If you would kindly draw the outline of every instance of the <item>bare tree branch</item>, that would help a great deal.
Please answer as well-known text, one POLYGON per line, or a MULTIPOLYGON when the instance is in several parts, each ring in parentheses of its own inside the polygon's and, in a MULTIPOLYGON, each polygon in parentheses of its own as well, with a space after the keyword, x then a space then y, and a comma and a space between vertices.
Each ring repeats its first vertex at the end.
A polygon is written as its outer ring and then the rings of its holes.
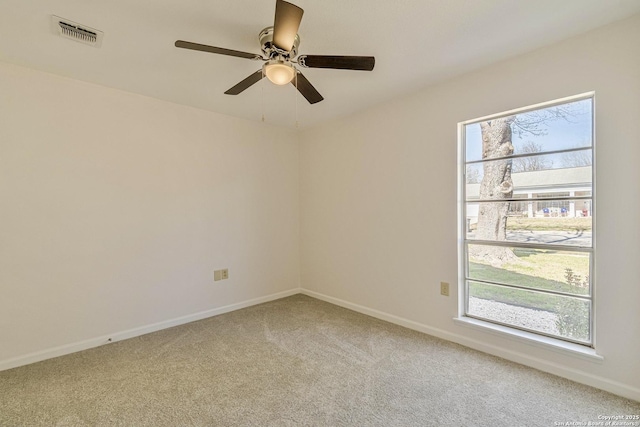
MULTIPOLYGON (((549 169, 553 164, 552 159, 539 155, 535 156, 518 158, 513 159, 512 170, 513 173, 532 171, 549 169)), ((530 140, 523 144, 518 151, 518 154, 533 153, 539 153, 543 151, 542 145, 530 140)))
POLYGON ((553 121, 561 119, 571 123, 576 123, 576 117, 582 113, 582 110, 578 109, 575 104, 571 103, 558 106, 516 115, 513 124, 513 132, 520 137, 526 134, 537 136, 547 135, 547 128, 546 126, 549 121, 553 121))

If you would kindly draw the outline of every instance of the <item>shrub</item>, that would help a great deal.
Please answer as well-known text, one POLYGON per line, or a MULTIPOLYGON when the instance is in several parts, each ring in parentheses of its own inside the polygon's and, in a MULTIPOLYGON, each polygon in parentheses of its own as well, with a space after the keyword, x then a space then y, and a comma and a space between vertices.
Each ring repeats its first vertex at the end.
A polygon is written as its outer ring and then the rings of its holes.
MULTIPOLYGON (((589 340, 589 311, 588 302, 581 299, 570 297, 560 297, 556 307, 557 313, 556 326, 560 335, 570 338, 585 341, 589 340)), ((583 281, 579 275, 575 275, 571 268, 565 269, 565 278, 568 285, 583 288, 589 286, 589 276, 583 281)))

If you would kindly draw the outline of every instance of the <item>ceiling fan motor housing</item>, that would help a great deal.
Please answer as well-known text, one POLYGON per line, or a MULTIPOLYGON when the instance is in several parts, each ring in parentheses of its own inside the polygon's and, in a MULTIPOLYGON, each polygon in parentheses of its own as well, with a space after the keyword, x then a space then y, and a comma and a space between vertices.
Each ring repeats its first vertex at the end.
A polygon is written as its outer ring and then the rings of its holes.
POLYGON ((284 59, 292 59, 297 55, 300 42, 300 38, 298 34, 296 34, 293 45, 290 51, 285 51, 276 47, 273 43, 274 26, 263 28, 259 35, 259 41, 262 51, 266 57, 271 59, 281 57, 284 59))

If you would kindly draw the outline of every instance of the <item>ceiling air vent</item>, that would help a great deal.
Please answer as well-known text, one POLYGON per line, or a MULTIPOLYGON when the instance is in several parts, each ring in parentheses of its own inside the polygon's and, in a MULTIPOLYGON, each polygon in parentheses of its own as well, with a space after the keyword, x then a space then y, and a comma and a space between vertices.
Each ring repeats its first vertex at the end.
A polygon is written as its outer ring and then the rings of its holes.
POLYGON ((90 45, 96 47, 100 47, 102 43, 103 32, 75 22, 53 15, 51 24, 54 32, 62 37, 74 40, 84 44, 90 45))

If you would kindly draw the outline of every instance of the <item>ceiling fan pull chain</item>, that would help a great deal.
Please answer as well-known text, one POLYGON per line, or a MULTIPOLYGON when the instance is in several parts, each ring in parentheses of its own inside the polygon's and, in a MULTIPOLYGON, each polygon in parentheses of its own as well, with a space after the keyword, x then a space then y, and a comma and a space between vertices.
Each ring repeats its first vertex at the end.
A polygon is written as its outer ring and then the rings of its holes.
POLYGON ((296 69, 295 76, 295 85, 296 89, 294 93, 295 101, 295 128, 298 129, 298 79, 298 73, 296 69))
MULTIPOLYGON (((261 83, 261 120, 264 124, 265 121, 264 108, 264 81, 262 85, 261 83)), ((263 68, 262 72, 263 80, 264 78, 264 70, 263 68)))

